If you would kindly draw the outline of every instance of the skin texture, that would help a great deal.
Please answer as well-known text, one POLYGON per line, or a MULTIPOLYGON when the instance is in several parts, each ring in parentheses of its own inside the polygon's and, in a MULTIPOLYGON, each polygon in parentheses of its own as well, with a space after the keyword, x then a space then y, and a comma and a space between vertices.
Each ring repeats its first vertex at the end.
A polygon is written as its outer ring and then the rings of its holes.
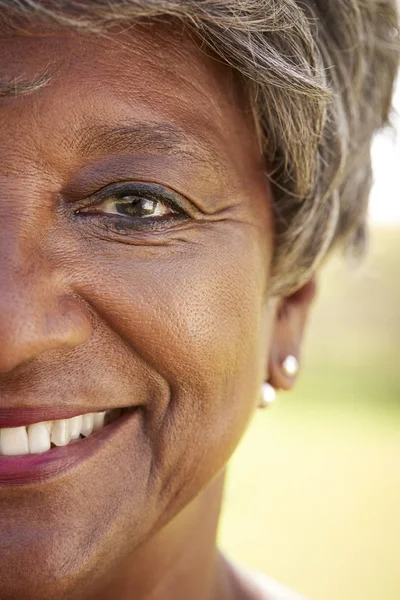
POLYGON ((124 434, 114 436, 104 448, 79 467, 51 480, 28 485, 0 486, 0 598, 26 600, 140 600, 258 598, 215 550, 215 539, 226 463, 240 439, 258 403, 261 383, 268 378, 276 387, 289 388, 293 383, 279 368, 288 353, 298 356, 302 331, 313 294, 313 284, 287 299, 268 299, 269 270, 273 251, 273 228, 269 187, 252 118, 231 70, 207 56, 188 35, 158 24, 101 37, 46 28, 26 28, 25 34, 1 37, 0 82, 10 82, 19 76, 31 81, 47 70, 53 78, 46 87, 20 97, 0 99, 0 404, 6 407, 83 407, 82 412, 138 405, 138 417, 124 434), (95 193, 120 181, 176 198, 187 215, 167 221, 102 214, 77 213, 101 202, 95 193), (119 136, 109 137, 111 129, 120 128, 119 136))

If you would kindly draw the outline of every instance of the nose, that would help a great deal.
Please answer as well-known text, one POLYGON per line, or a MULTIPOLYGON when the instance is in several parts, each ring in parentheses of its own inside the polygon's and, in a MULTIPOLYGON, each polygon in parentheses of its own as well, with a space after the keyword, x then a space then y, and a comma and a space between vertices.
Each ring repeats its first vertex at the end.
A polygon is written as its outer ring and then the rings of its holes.
POLYGON ((33 360, 51 350, 71 349, 85 342, 91 336, 91 326, 90 315, 86 306, 76 295, 63 284, 62 278, 42 262, 30 260, 28 264, 17 260, 17 252, 11 257, 9 251, 6 257, 0 255, 0 373, 8 373, 20 365, 33 360))

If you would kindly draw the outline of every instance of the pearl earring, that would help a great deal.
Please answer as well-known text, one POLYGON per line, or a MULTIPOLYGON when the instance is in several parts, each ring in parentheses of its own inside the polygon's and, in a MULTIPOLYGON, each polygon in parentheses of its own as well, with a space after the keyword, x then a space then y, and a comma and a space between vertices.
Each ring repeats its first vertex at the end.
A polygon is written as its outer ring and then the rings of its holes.
POLYGON ((298 374, 299 368, 299 363, 295 356, 291 355, 290 355, 285 358, 285 359, 282 364, 282 367, 285 374, 289 377, 293 377, 298 374))
POLYGON ((261 401, 260 406, 261 408, 265 408, 269 406, 275 401, 276 397, 276 393, 274 388, 268 383, 264 383, 262 386, 261 391, 261 401))

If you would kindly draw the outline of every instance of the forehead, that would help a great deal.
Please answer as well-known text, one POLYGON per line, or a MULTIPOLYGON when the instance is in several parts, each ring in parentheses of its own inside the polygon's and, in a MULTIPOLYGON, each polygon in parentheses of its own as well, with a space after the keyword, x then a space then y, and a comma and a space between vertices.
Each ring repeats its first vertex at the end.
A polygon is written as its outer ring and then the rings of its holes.
POLYGON ((219 79, 224 70, 222 66, 211 60, 195 41, 195 37, 186 32, 182 27, 175 24, 168 29, 167 24, 155 24, 149 25, 138 24, 127 28, 115 27, 108 32, 97 33, 81 32, 44 24, 27 25, 23 28, 2 32, 0 36, 1 59, 0 68, 0 76, 5 80, 17 77, 35 77, 41 68, 50 71, 58 77, 67 75, 78 76, 92 74, 91 83, 96 82, 96 73, 107 79, 120 80, 122 87, 126 79, 138 74, 145 66, 149 71, 148 75, 161 70, 166 77, 173 78, 181 74, 185 80, 185 73, 194 68, 189 79, 193 81, 195 75, 205 76, 211 84, 212 73, 219 79))
MULTIPOLYGON (((143 122, 157 123, 163 127, 168 124, 171 137, 174 129, 183 131, 200 142, 206 139, 217 151, 239 133, 243 144, 243 124, 251 131, 251 120, 243 107, 239 88, 230 69, 208 56, 195 40, 176 26, 154 25, 132 27, 128 30, 104 34, 86 34, 55 29, 36 29, 22 35, 10 34, 0 39, 0 105, 3 117, 10 108, 19 121, 30 116, 24 130, 36 138, 57 132, 63 140, 64 150, 70 144, 75 133, 95 127, 99 130, 111 122, 123 124, 143 122), (14 89, 20 92, 18 96, 13 95, 14 89)), ((2 122, 7 128, 8 116, 2 122)))

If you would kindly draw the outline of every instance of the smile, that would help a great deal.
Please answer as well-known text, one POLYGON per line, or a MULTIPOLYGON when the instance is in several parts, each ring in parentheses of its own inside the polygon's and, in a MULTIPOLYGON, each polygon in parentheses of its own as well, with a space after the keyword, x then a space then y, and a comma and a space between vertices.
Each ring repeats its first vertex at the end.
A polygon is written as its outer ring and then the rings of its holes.
POLYGON ((141 411, 138 406, 77 415, 71 418, 37 422, 24 426, 0 428, 0 443, 2 452, 0 456, 0 492, 3 485, 23 484, 41 482, 58 477, 100 454, 108 451, 110 445, 127 435, 131 440, 138 431, 141 411))
POLYGON ((35 454, 47 452, 53 447, 67 446, 72 440, 84 438, 100 430, 120 417, 123 409, 114 409, 100 412, 83 414, 67 419, 37 422, 25 426, 0 428, 0 454, 6 456, 19 456, 29 454, 35 454))

